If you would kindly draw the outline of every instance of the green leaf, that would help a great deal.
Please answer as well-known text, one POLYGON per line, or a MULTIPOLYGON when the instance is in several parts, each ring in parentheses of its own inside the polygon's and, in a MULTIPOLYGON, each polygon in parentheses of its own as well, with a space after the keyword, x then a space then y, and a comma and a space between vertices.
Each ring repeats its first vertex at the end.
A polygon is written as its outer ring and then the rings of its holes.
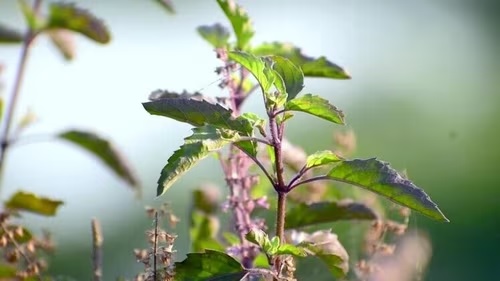
POLYGON ((222 48, 227 47, 230 35, 229 31, 225 27, 220 24, 216 23, 216 24, 210 26, 208 25, 199 26, 197 29, 198 33, 208 42, 215 48, 222 48))
POLYGON ((94 133, 75 130, 69 130, 58 135, 59 138, 70 142, 80 147, 93 154, 105 164, 118 176, 137 189, 139 189, 139 182, 125 160, 113 145, 113 144, 94 133))
POLYGON ((22 43, 24 40, 24 35, 19 31, 0 23, 0 43, 22 43))
POLYGON ((15 278, 16 276, 17 268, 14 266, 6 264, 0 263, 0 279, 7 280, 15 280, 13 279, 9 279, 11 278, 15 278), (4 278, 10 278, 8 279, 2 279, 4 278))
POLYGON ((306 257, 308 254, 306 250, 304 248, 300 247, 290 244, 284 244, 280 246, 279 247, 275 254, 278 255, 292 255, 298 257, 306 257))
POLYGON ((182 175, 195 165, 199 161, 209 155, 209 154, 218 150, 230 143, 238 141, 241 138, 237 132, 230 130, 217 128, 208 124, 207 126, 197 128, 193 128, 193 135, 189 137, 185 138, 185 142, 168 160, 167 164, 162 171, 158 183, 157 196, 164 194, 169 187, 182 175))
POLYGON ((333 152, 328 150, 323 150, 325 151, 319 151, 313 154, 308 156, 306 162, 306 168, 311 168, 320 166, 332 163, 335 163, 343 160, 342 158, 333 152))
POLYGON ((29 193, 21 191, 17 191, 5 204, 5 207, 14 210, 26 211, 34 213, 41 215, 50 216, 54 216, 59 206, 63 204, 63 201, 48 199, 50 198, 39 197, 33 193, 29 193))
POLYGON ((234 32, 236 36, 237 42, 237 48, 240 50, 244 50, 248 47, 249 43, 253 36, 255 32, 252 25, 251 21, 246 12, 243 8, 238 5, 232 0, 217 0, 219 5, 231 23, 234 32))
MULTIPOLYGON (((11 225, 6 226, 6 227, 9 232, 13 232, 14 234, 14 239, 17 243, 22 244, 27 242, 31 240, 33 236, 29 230, 23 227, 19 226, 11 225)), ((5 233, 3 229, 0 229, 0 237, 4 235, 4 233, 5 233)))
POLYGON ((259 56, 270 55, 276 55, 285 57, 291 60, 296 65, 300 66, 303 72, 305 77, 320 77, 338 79, 351 79, 350 75, 341 67, 332 62, 328 61, 325 57, 315 58, 302 54, 301 49, 286 43, 275 42, 273 43, 265 43, 253 49, 252 53, 259 56))
POLYGON ((175 9, 174 9, 172 1, 168 0, 156 0, 155 2, 159 3, 167 12, 171 14, 175 14, 175 9))
POLYGON ((197 189, 193 191, 193 209, 201 211, 207 214, 215 214, 219 206, 218 197, 218 190, 214 187, 208 186, 201 189, 197 189))
POLYGON ((287 102, 285 106, 285 110, 297 111, 301 111, 338 124, 344 124, 344 115, 342 111, 336 108, 336 107, 329 103, 329 101, 318 96, 314 96, 310 94, 306 94, 306 95, 296 98, 287 102))
POLYGON ((240 240, 238 236, 233 233, 229 232, 223 232, 222 235, 228 244, 229 243, 232 247, 232 245, 236 245, 240 244, 240 240))
POLYGON ((41 20, 39 19, 38 18, 33 9, 25 0, 18 0, 21 10, 23 13, 26 22, 29 28, 33 31, 38 31, 41 27, 43 25, 41 20))
POLYGON ((191 253, 187 254, 187 258, 181 262, 175 262, 175 281, 204 281, 209 280, 216 281, 240 281, 247 273, 240 263, 230 256, 222 252, 210 250, 206 250, 205 253, 191 253))
POLYGON ((272 67, 278 74, 282 79, 286 90, 287 96, 287 100, 294 99, 297 95, 303 89, 304 85, 304 76, 302 70, 293 63, 288 59, 280 56, 270 56, 270 58, 273 62, 272 67))
POLYGON ((266 94, 274 83, 275 76, 273 72, 269 69, 265 61, 261 58, 248 53, 237 51, 230 51, 229 54, 229 58, 237 63, 241 65, 249 71, 256 79, 260 85, 262 89, 262 91, 266 94))
POLYGON ((197 211, 191 211, 191 218, 190 235, 192 246, 193 251, 200 252, 206 249, 210 249, 215 250, 222 251, 225 249, 218 240, 217 242, 216 236, 218 232, 220 223, 217 217, 210 215, 197 211))
MULTIPOLYGON (((251 231, 246 234, 245 238, 250 242, 255 244, 262 248, 263 251, 271 255, 272 255, 273 244, 266 233, 260 229, 252 229, 251 231)), ((279 245, 279 239, 278 241, 278 247, 279 245)))
POLYGON ((53 3, 51 5, 46 29, 50 30, 54 28, 70 30, 81 34, 99 43, 105 44, 109 42, 111 38, 110 32, 101 20, 96 17, 88 11, 77 7, 73 4, 61 3, 53 3))
POLYGON ((362 203, 353 202, 349 200, 341 200, 343 201, 331 202, 320 202, 309 204, 303 203, 294 207, 287 212, 286 228, 289 229, 302 227, 321 223, 334 222, 340 220, 373 220, 377 218, 377 214, 369 207, 362 203))
POLYGON ((348 264, 349 257, 346 250, 338 240, 337 235, 332 233, 329 231, 318 231, 311 234, 305 234, 303 235, 305 239, 296 246, 307 251, 309 255, 313 255, 317 257, 326 264, 333 276, 337 279, 341 279, 345 277, 349 268, 349 262, 348 264))
POLYGON ((154 115, 164 116, 182 122, 188 123, 194 126, 199 127, 207 125, 211 125, 220 128, 224 128, 238 131, 246 135, 250 135, 253 131, 252 125, 247 119, 238 117, 236 118, 232 117, 232 111, 218 104, 214 104, 207 101, 188 98, 163 98, 148 102, 143 103, 144 108, 151 114, 154 115))
POLYGON ((449 222, 449 221, 440 210, 438 207, 422 189, 403 177, 387 163, 372 158, 365 160, 356 159, 348 161, 344 161, 334 167, 328 174, 329 178, 335 180, 358 186, 379 194, 401 205, 408 207, 429 217, 439 221, 449 222))

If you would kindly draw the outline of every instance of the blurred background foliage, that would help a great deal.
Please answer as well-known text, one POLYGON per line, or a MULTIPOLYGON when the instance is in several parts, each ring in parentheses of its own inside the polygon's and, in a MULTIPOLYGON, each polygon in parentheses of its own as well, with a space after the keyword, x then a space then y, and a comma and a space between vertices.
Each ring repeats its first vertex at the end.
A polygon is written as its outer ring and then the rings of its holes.
MULTIPOLYGON (((409 226, 428 232, 432 240, 433 256, 425 280, 500 280, 500 208, 499 199, 500 120, 500 56, 498 52, 500 41, 500 2, 493 0, 402 1, 398 0, 368 1, 295 0, 237 1, 246 8, 254 22, 256 31, 255 44, 267 41, 289 41, 303 48, 305 53, 316 56, 324 55, 346 68, 354 79, 346 81, 307 79, 305 91, 323 95, 346 112, 348 127, 356 132, 358 143, 357 157, 376 157, 390 162, 395 168, 407 170, 411 179, 430 194, 452 222, 448 224, 438 223, 414 214, 409 226)), ((164 197, 154 199, 157 178, 168 157, 189 133, 189 127, 163 118, 149 116, 141 106, 151 91, 158 89, 200 91, 208 95, 219 95, 214 68, 219 65, 212 50, 196 33, 196 26, 218 22, 227 24, 215 1, 173 1, 178 14, 170 16, 153 1, 75 1, 106 21, 112 32, 112 44, 102 47, 78 38, 75 62, 67 64, 46 39, 37 42, 30 60, 18 112, 20 116, 31 108, 40 119, 24 136, 51 133, 78 126, 104 133, 117 144, 135 167, 145 189, 142 200, 137 201, 124 183, 115 178, 96 160, 68 145, 48 142, 20 146, 12 149, 7 163, 2 198, 6 198, 19 188, 64 200, 65 204, 56 218, 26 217, 33 229, 49 228, 58 244, 58 250, 51 259, 51 271, 56 275, 73 277, 77 280, 89 280, 91 272, 90 247, 90 219, 95 216, 101 220, 104 233, 104 278, 111 281, 118 276, 131 277, 140 270, 131 250, 145 246, 144 232, 151 224, 142 210, 145 204, 158 205, 168 200, 182 221, 174 231, 180 236, 177 241, 178 259, 183 259, 189 245, 187 215, 191 190, 204 180, 222 185, 221 173, 213 159, 206 160, 175 185, 164 197)), ((332 133, 340 128, 300 114, 289 125, 289 140, 304 146, 308 153, 333 146, 332 133)), ((20 46, 9 45, 0 47, 0 62, 4 67, 1 79, 4 93, 11 91, 20 46)), ((22 28, 24 23, 15 1, 1 1, 0 21, 22 28)), ((260 112, 260 99, 255 95, 247 105, 247 110, 260 112)), ((347 232, 340 238, 348 245, 350 240, 347 232)))

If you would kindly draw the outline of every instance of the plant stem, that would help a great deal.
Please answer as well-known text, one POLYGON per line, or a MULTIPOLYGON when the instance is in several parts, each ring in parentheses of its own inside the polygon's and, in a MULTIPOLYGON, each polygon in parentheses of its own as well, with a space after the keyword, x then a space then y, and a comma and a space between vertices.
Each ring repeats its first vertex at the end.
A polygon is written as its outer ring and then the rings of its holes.
POLYGON ((288 195, 284 192, 278 192, 277 216, 276 219, 276 236, 279 237, 281 243, 283 243, 284 239, 285 218, 286 212, 286 195, 288 195))
POLYGON ((99 222, 94 218, 91 222, 92 236, 93 246, 92 250, 93 250, 92 256, 93 266, 93 275, 94 281, 102 281, 102 246, 103 240, 102 231, 99 222))
MULTIPOLYGON (((21 55, 14 83, 14 86, 10 96, 5 111, 1 128, 2 130, 0 134, 0 180, 2 180, 5 160, 7 151, 9 144, 8 142, 11 125, 18 99, 19 99, 20 91, 31 47, 31 44, 36 36, 36 32, 29 27, 25 36, 22 48, 21 55)), ((35 0, 33 6, 33 10, 36 15, 39 12, 42 0, 35 0)), ((0 192, 2 185, 0 182, 0 192)))

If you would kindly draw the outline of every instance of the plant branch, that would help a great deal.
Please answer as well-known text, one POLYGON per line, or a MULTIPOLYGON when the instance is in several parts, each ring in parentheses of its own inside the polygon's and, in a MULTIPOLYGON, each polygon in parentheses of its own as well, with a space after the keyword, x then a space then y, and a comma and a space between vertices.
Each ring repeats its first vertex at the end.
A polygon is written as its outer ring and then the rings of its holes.
POLYGON ((153 273, 154 279, 155 281, 158 280, 157 277, 157 254, 158 236, 158 211, 155 210, 155 215, 154 222, 155 226, 154 230, 154 234, 153 257, 153 273))
POLYGON ((242 137, 236 142, 249 141, 254 141, 259 142, 265 144, 269 146, 273 146, 272 145, 268 140, 255 137, 242 137))
POLYGON ((276 183, 276 181, 265 168, 261 161, 256 157, 255 157, 244 150, 239 148, 237 148, 241 151, 251 159, 255 162, 255 163, 262 171, 268 179, 269 180, 271 184, 275 185, 276 183))
MULTIPOLYGON (((304 180, 290 186, 289 187, 290 192, 292 190, 298 186, 308 183, 316 181, 324 180, 328 180, 333 179, 326 175, 320 175, 322 176, 317 176, 307 179, 304 180)), ((341 181, 343 180, 338 180, 341 181)))
MULTIPOLYGON (((20 91, 23 80, 30 51, 32 43, 38 33, 29 27, 24 39, 22 47, 20 60, 18 66, 13 88, 9 98, 9 101, 6 106, 0 133, 0 179, 4 178, 3 177, 4 164, 8 147, 9 146, 8 141, 16 106, 20 95, 20 91)), ((33 7, 34 14, 38 14, 42 1, 40 0, 35 0, 33 7)), ((2 184, 0 184, 1 189, 2 184)))
POLYGON ((93 267, 93 275, 94 281, 102 281, 102 248, 103 240, 102 231, 99 222, 94 218, 91 222, 92 235, 93 245, 92 249, 93 251, 92 255, 93 267))

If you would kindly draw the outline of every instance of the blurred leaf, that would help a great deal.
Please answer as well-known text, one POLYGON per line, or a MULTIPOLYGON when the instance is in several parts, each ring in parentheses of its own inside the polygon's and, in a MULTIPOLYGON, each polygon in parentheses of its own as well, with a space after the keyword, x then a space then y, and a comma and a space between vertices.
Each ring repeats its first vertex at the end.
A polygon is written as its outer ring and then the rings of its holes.
POLYGON ((24 35, 19 31, 0 23, 0 43, 22 43, 24 40, 24 35))
POLYGON ((449 221, 440 210, 438 207, 422 189, 403 177, 387 163, 372 158, 365 160, 356 159, 354 160, 344 161, 334 167, 328 174, 328 178, 338 181, 358 186, 379 194, 401 205, 408 207, 429 217, 439 221, 449 222, 449 221))
POLYGON ((279 247, 275 254, 278 255, 292 255, 298 257, 305 257, 308 255, 306 250, 304 248, 289 244, 284 244, 280 246, 279 247))
POLYGON ((191 168, 202 159, 209 155, 210 153, 218 150, 230 143, 238 141, 240 137, 237 132, 225 129, 220 129, 210 125, 192 129, 194 134, 189 137, 185 138, 185 143, 171 155, 166 166, 162 170, 158 183, 157 196, 162 195, 177 179, 191 168))
POLYGON ((242 117, 232 118, 232 111, 218 104, 214 104, 204 100, 200 100, 184 98, 163 98, 148 102, 143 103, 144 108, 151 114, 154 115, 164 116, 181 122, 185 122, 197 127, 200 127, 209 124, 216 127, 229 129, 238 131, 246 135, 251 135, 253 128, 251 123, 246 119, 242 117))
POLYGON ((302 111, 326 120, 339 124, 344 124, 344 115, 342 111, 336 108, 336 107, 329 103, 329 101, 318 96, 314 96, 310 94, 306 94, 306 95, 296 98, 287 102, 285 106, 285 110, 298 111, 302 111))
POLYGON ((34 213, 41 215, 50 216, 54 216, 59 206, 63 204, 63 201, 48 199, 50 198, 39 197, 33 193, 29 193, 21 191, 17 191, 5 204, 5 207, 9 209, 15 210, 26 211, 34 213))
POLYGON ((341 67, 329 61, 324 57, 316 58, 306 56, 302 54, 301 49, 290 44, 277 42, 271 43, 264 43, 252 50, 253 54, 261 56, 270 55, 276 55, 285 57, 291 60, 296 65, 301 66, 304 76, 309 77, 320 77, 338 79, 351 79, 350 75, 341 67))
POLYGON ((109 167, 115 174, 137 189, 139 189, 139 182, 123 157, 118 152, 116 148, 108 141, 93 133, 75 130, 71 130, 59 134, 58 137, 64 140, 71 142, 93 154, 109 167))
MULTIPOLYGON (((19 226, 11 225, 6 226, 6 227, 9 232, 13 232, 14 234, 14 239, 17 243, 22 244, 27 242, 31 240, 33 236, 29 230, 23 227, 19 226)), ((4 230, 0 228, 0 237, 4 235, 4 230)))
POLYGON ((218 218, 212 215, 205 214, 201 212, 197 211, 191 211, 191 220, 190 235, 192 247, 193 251, 200 252, 206 249, 210 249, 215 250, 222 251, 225 249, 221 244, 216 238, 219 228, 219 222, 218 218))
POLYGON ((270 59, 274 62, 272 68, 280 75, 284 82, 287 95, 287 100, 290 100, 296 97, 299 92, 303 89, 304 85, 304 76, 302 70, 293 63, 288 59, 280 56, 270 56, 270 59))
MULTIPOLYGON (((0 278, 15 278, 16 276, 17 268, 14 266, 1 263, 0 264, 0 278)), ((15 280, 13 279, 0 279, 3 280, 15 280)))
POLYGON ((241 65, 249 71, 256 79, 261 86, 264 93, 267 93, 273 84, 275 77, 273 73, 267 66, 263 59, 248 53, 237 51, 229 52, 229 58, 237 63, 241 65))
POLYGON ((245 237, 248 241, 257 245, 262 248, 263 251, 271 255, 275 253, 272 253, 273 243, 272 245, 271 241, 266 233, 260 229, 253 229, 245 235, 245 237))
POLYGON ((202 95, 202 94, 198 92, 190 93, 186 91, 185 91, 181 93, 172 92, 167 90, 156 90, 151 93, 148 100, 153 101, 162 99, 175 98, 184 98, 186 99, 204 100, 208 99, 202 95))
POLYGON ((229 232, 223 232, 222 235, 229 245, 236 245, 240 243, 240 240, 238 236, 233 233, 229 232))
POLYGON ((321 223, 334 222, 340 220, 372 220, 377 218, 376 213, 369 207, 362 203, 353 202, 349 200, 344 200, 336 202, 320 202, 309 204, 305 204, 303 203, 287 211, 286 229, 297 228, 321 223))
POLYGON ((168 0, 156 0, 155 2, 159 3, 165 10, 171 14, 175 14, 175 9, 174 9, 172 1, 168 0))
POLYGON ((325 151, 319 151, 315 153, 308 156, 306 162, 306 168, 311 168, 328 164, 338 162, 343 160, 342 158, 337 155, 333 152, 328 150, 323 150, 325 151))
POLYGON ((52 29, 46 32, 51 40, 51 41, 64 57, 68 61, 73 59, 75 56, 75 42, 74 38, 73 33, 68 30, 64 29, 52 29))
POLYGON ((29 28, 33 31, 38 31, 40 27, 41 29, 42 23, 38 18, 33 9, 25 0, 18 0, 21 10, 23 13, 26 22, 29 28))
POLYGON ((198 33, 208 42, 215 48, 223 48, 227 46, 230 35, 229 31, 225 27, 220 24, 216 23, 216 24, 210 26, 208 25, 199 26, 197 29, 198 33))
POLYGON ((208 187, 204 187, 201 189, 197 189, 193 191, 193 197, 194 209, 199 210, 207 214, 214 214, 217 210, 219 206, 218 198, 217 189, 208 187))
POLYGON ((338 279, 344 278, 348 272, 349 266, 348 262, 349 258, 347 252, 343 246, 338 240, 337 235, 332 233, 329 231, 318 231, 311 234, 304 233, 305 239, 296 247, 301 247, 307 251, 309 255, 313 255, 317 257, 326 264, 333 276, 338 279))
POLYGON ((247 273, 238 261, 225 253, 211 250, 206 250, 205 253, 188 253, 186 259, 181 262, 175 262, 175 280, 182 281, 188 280, 191 281, 203 281, 207 280, 214 281, 223 281, 221 280, 230 281, 240 281, 247 273))
POLYGON ((105 44, 109 42, 111 38, 109 31, 102 21, 94 16, 91 12, 77 7, 73 4, 63 3, 53 3, 50 7, 48 22, 46 28, 49 29, 64 29, 73 31, 81 34, 99 43, 105 44))
POLYGON ((241 50, 245 50, 248 46, 251 39, 255 33, 250 19, 244 9, 238 5, 232 0, 217 0, 219 5, 231 23, 234 32, 236 36, 237 42, 237 49, 241 50))

